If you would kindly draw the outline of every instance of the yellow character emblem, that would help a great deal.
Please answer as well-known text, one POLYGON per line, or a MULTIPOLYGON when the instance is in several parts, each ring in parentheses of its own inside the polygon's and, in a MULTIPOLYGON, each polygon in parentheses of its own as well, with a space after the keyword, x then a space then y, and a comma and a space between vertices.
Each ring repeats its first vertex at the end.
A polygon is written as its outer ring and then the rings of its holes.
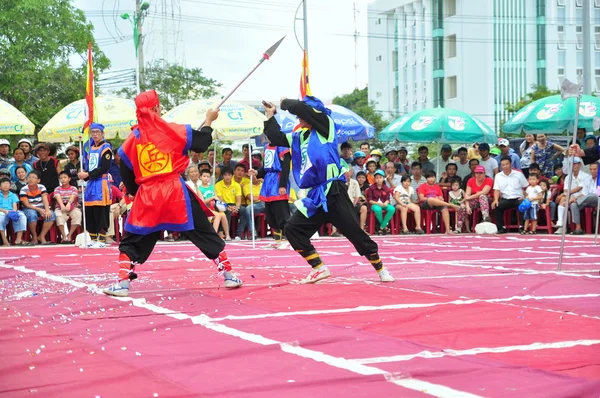
POLYGON ((155 147, 154 143, 149 143, 145 144, 140 144, 136 145, 140 169, 143 177, 146 177, 158 174, 164 174, 172 172, 172 164, 171 155, 163 153, 155 147))

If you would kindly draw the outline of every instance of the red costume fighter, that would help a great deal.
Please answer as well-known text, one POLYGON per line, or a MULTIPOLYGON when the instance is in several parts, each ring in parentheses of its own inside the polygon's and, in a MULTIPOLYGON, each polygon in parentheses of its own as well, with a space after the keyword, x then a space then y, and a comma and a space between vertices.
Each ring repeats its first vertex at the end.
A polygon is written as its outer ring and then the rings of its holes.
POLYGON ((243 282, 231 272, 231 265, 224 250, 225 243, 214 230, 207 217, 214 215, 209 208, 189 189, 180 175, 185 171, 189 163, 188 151, 205 152, 212 142, 212 123, 218 116, 218 111, 209 110, 206 115, 206 122, 200 131, 193 130, 190 125, 183 125, 165 122, 160 116, 160 103, 157 93, 153 90, 139 94, 135 99, 138 124, 132 127, 132 133, 118 151, 121 158, 120 173, 128 193, 134 196, 133 204, 125 224, 125 234, 119 246, 119 280, 115 285, 103 290, 105 294, 124 297, 128 295, 130 282, 138 277, 134 272, 135 265, 145 263, 164 230, 180 232, 196 245, 208 258, 213 260, 225 278, 225 287, 234 288, 241 286, 243 282))

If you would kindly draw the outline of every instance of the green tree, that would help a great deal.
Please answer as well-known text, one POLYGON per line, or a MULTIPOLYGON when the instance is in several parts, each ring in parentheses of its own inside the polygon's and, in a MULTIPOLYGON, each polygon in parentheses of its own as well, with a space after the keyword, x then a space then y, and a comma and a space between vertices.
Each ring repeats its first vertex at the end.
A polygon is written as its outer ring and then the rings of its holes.
POLYGON ((376 132, 380 131, 389 123, 375 110, 375 105, 374 101, 368 102, 368 90, 366 86, 363 90, 356 89, 351 93, 336 97, 333 100, 333 104, 343 106, 351 110, 363 118, 375 128, 376 132))
MULTIPOLYGON (((85 96, 87 49, 89 42, 93 42, 93 25, 87 21, 83 12, 72 5, 71 1, 59 0, 1 0, 0 5, 0 97, 24 113, 39 129, 57 112, 66 105, 85 96), (72 68, 73 55, 81 55, 81 64, 72 68)), ((96 73, 110 67, 110 62, 98 48, 94 45, 94 68, 96 73)))
POLYGON ((560 90, 550 90, 545 86, 535 84, 531 86, 532 92, 528 93, 524 96, 516 103, 505 102, 505 109, 507 112, 514 113, 518 111, 530 103, 539 99, 553 95, 560 94, 560 90))
MULTIPOLYGON (((164 64, 162 60, 158 60, 153 63, 149 63, 144 70, 143 77, 140 87, 143 90, 153 89, 157 91, 161 100, 161 104, 165 110, 169 110, 182 103, 192 100, 212 97, 217 95, 217 88, 222 85, 215 80, 208 78, 203 75, 202 69, 198 68, 186 68, 180 65, 174 64, 164 64)), ((134 98, 136 94, 135 89, 131 88, 123 88, 116 93, 127 98, 134 98)))

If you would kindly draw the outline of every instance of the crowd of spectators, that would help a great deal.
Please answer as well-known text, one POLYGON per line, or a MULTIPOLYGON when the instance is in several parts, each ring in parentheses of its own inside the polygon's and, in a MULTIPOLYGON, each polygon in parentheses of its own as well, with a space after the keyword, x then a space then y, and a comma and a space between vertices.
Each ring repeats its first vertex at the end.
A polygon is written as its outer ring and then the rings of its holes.
MULTIPOLYGON (((439 155, 430 160, 428 146, 418 147, 416 159, 410 160, 406 146, 388 147, 382 150, 372 149, 367 141, 355 148, 348 141, 340 145, 341 166, 345 167, 348 192, 361 227, 370 234, 421 234, 438 229, 447 234, 472 233, 472 226, 481 221, 495 223, 499 234, 507 233, 506 222, 516 226, 520 234, 535 234, 540 220, 559 233, 566 227, 575 235, 584 233, 581 213, 587 208, 596 208, 599 199, 596 193, 598 163, 585 166, 580 158, 574 158, 570 177, 568 162, 560 163, 566 149, 549 140, 545 134, 528 134, 517 150, 512 149, 508 140, 501 138, 495 146, 484 143, 455 148, 447 144, 441 145, 439 155), (568 204, 566 190, 570 183, 571 192, 568 204), (567 225, 567 213, 574 227, 567 225)), ((0 230, 3 245, 29 246, 38 244, 71 243, 82 229, 82 197, 77 175, 81 161, 78 147, 68 146, 65 151, 67 161, 61 162, 56 158, 56 146, 40 142, 34 147, 29 139, 22 139, 12 151, 8 140, 0 140, 0 230)), ((213 212, 212 225, 225 241, 265 236, 264 205, 259 198, 262 180, 248 177, 248 168, 258 169, 262 167, 262 152, 247 145, 242 146, 242 157, 236 161, 230 147, 221 148, 217 162, 213 148, 204 153, 190 152, 190 163, 183 176, 190 190, 199 196, 213 212)), ((109 172, 113 198, 108 243, 118 238, 120 216, 125 218, 133 200, 125 191, 118 172, 120 160, 115 149, 115 156, 109 172)), ((580 145, 585 148, 597 145, 597 136, 579 134, 580 145)), ((291 214, 295 211, 294 201, 304 193, 291 191, 289 204, 291 214)), ((166 231, 166 240, 176 240, 177 236, 166 231)), ((334 226, 331 230, 333 236, 341 236, 334 226)))

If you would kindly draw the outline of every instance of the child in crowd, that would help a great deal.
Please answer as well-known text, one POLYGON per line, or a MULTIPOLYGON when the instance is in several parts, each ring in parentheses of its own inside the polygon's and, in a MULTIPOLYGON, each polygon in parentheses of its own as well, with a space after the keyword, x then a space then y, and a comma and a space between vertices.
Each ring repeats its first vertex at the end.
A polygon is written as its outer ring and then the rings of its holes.
POLYGON ((540 209, 544 210, 548 207, 550 207, 551 220, 553 220, 555 216, 556 212, 556 208, 557 204, 552 201, 552 192, 550 188, 550 182, 546 180, 542 180, 538 183, 542 190, 542 198, 540 201, 540 209))
POLYGON ((388 225, 395 212, 395 208, 390 203, 390 199, 392 191, 384 182, 385 174, 382 169, 374 172, 375 183, 366 191, 368 203, 380 226, 378 233, 380 235, 385 235, 390 232, 388 225), (383 212, 385 212, 385 216, 383 216, 383 212))
POLYGON ((46 187, 40 183, 40 171, 34 170, 28 174, 28 184, 21 189, 20 194, 20 198, 27 221, 32 237, 32 243, 40 243, 43 245, 49 245, 54 243, 45 240, 46 236, 55 222, 55 214, 50 209, 50 205, 46 187), (43 218, 44 223, 41 233, 38 237, 37 228, 38 216, 43 218))
POLYGON ((375 183, 375 172, 379 169, 377 161, 373 159, 369 159, 366 164, 366 177, 369 184, 371 185, 375 183))
POLYGON ((61 244, 65 244, 74 243, 74 236, 78 228, 81 224, 82 218, 82 213, 78 206, 78 189, 70 184, 71 179, 69 173, 65 171, 59 172, 59 178, 60 186, 54 189, 54 198, 56 202, 55 211, 56 221, 60 231, 63 236, 61 244), (69 230, 65 233, 65 226, 70 217, 71 221, 71 225, 69 230))
POLYGON ((187 182, 188 186, 193 187, 194 192, 198 193, 198 196, 202 198, 207 206, 213 211, 214 216, 212 219, 214 229, 218 232, 221 225, 222 225, 224 231, 227 231, 226 236, 229 236, 229 225, 225 213, 216 209, 215 203, 216 199, 214 187, 210 183, 212 177, 211 173, 208 169, 204 169, 199 172, 200 176, 200 183, 198 186, 198 182, 193 180, 195 173, 188 173, 189 181, 187 182))
POLYGON ((401 234, 408 234, 409 232, 407 225, 408 210, 412 211, 414 216, 416 226, 415 233, 418 234, 424 234, 424 232, 421 228, 421 217, 420 208, 416 202, 413 202, 414 190, 411 184, 411 179, 407 174, 401 177, 401 184, 394 189, 394 198, 397 202, 396 209, 400 210, 402 226, 401 234))
POLYGON ((22 241, 23 232, 25 231, 27 218, 24 213, 18 210, 19 203, 19 199, 16 194, 10 191, 11 185, 10 179, 6 178, 2 178, 0 181, 0 233, 2 240, 3 246, 10 246, 6 233, 6 230, 9 222, 12 221, 13 225, 13 229, 16 233, 16 238, 13 243, 17 246, 31 246, 31 243, 22 241))
POLYGON ((531 201, 531 207, 524 212, 524 217, 525 221, 523 231, 522 229, 521 234, 536 234, 537 222, 537 212, 539 208, 539 202, 543 199, 542 188, 538 185, 539 181, 539 175, 531 172, 528 179, 529 185, 526 190, 526 194, 527 198, 531 201), (531 224, 531 230, 529 231, 527 230, 531 224))
MULTIPOLYGON (((449 202, 460 207, 466 207, 464 203, 465 194, 461 186, 461 180, 457 178, 450 180, 450 184, 451 189, 449 193, 449 202)), ((459 218, 457 215, 455 222, 455 231, 461 232, 462 227, 459 223, 459 218)), ((466 220, 466 226, 470 226, 468 220, 466 220)))
POLYGON ((15 182, 15 190, 13 191, 18 197, 22 188, 26 185, 27 185, 27 171, 25 167, 21 166, 15 168, 15 172, 17 179, 15 182))

